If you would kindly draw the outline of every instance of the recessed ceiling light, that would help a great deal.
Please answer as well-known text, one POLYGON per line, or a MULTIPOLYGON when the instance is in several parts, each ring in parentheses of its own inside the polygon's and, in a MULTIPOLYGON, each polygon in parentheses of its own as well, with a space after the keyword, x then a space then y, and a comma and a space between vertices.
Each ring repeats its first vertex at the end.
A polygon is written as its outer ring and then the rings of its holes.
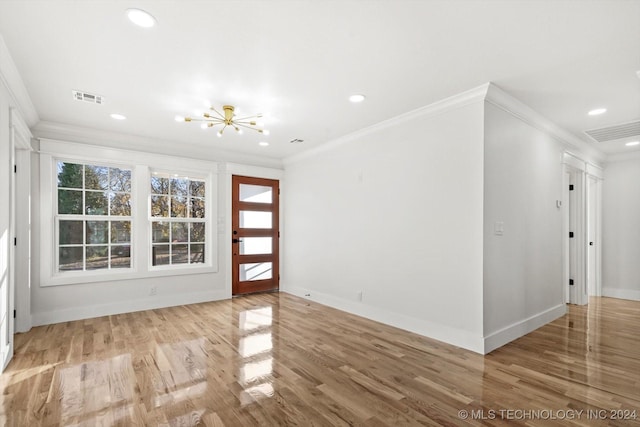
POLYGON ((593 116, 602 114, 606 112, 608 110, 605 108, 596 108, 598 109, 594 109, 588 112, 588 115, 593 116))
POLYGON ((365 96, 361 94, 354 94, 349 97, 349 101, 353 103, 359 103, 365 100, 365 96))
POLYGON ((144 28, 148 28, 152 27, 156 24, 156 20, 152 15, 145 11, 140 9, 132 8, 131 9, 127 9, 126 14, 129 20, 136 25, 144 28))
POLYGON ((632 142, 628 142, 624 145, 629 146, 635 146, 640 145, 640 141, 630 141, 632 142))
POLYGON ((265 141, 262 141, 258 143, 260 144, 258 145, 263 146, 269 146, 269 143, 265 141))
POLYGON ((116 120, 125 120, 126 118, 127 117, 121 114, 114 113, 110 115, 110 117, 116 120))

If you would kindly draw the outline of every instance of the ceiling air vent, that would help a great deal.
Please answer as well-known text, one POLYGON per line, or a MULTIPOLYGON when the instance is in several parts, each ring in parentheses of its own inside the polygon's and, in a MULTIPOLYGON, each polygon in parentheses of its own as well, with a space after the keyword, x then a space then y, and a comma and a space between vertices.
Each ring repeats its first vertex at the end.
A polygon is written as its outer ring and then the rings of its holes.
POLYGON ((606 142, 626 138, 640 136, 640 121, 633 121, 635 122, 630 122, 602 128, 584 131, 587 135, 597 142, 606 142))
POLYGON ((87 102, 102 105, 100 104, 104 104, 104 97, 100 95, 97 95, 79 91, 74 90, 72 91, 73 95, 73 98, 79 101, 83 101, 87 102))

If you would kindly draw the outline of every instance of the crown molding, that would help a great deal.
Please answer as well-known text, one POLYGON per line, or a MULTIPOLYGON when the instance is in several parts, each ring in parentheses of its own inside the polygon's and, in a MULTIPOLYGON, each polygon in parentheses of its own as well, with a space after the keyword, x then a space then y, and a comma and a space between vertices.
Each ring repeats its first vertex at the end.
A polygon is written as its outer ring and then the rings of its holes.
POLYGON ((0 82, 5 86, 8 91, 10 96, 15 103, 18 110, 29 127, 33 126, 39 122, 39 116, 32 102, 25 85, 19 73, 2 36, 0 34, 0 82))
POLYGON ((580 155, 589 159, 596 166, 607 161, 607 155, 571 133, 560 127, 502 89, 491 81, 480 86, 381 122, 330 141, 312 149, 284 158, 283 162, 285 166, 333 149, 339 146, 365 136, 419 117, 440 114, 475 102, 482 101, 488 102, 530 125, 546 133, 562 144, 566 150, 577 151, 580 155))
POLYGON ((484 101, 490 82, 472 89, 400 115, 359 130, 330 141, 312 149, 290 156, 283 158, 284 165, 291 164, 333 149, 337 147, 371 134, 381 131, 390 127, 396 126, 419 117, 436 115, 474 103, 484 101))
POLYGON ((252 155, 200 145, 188 144, 177 141, 163 140, 133 135, 112 132, 46 121, 40 121, 32 130, 36 138, 49 139, 94 145, 111 148, 134 150, 144 152, 219 162, 232 162, 270 168, 282 169, 282 162, 278 159, 252 155))
POLYGON ((550 135, 559 142, 568 150, 576 150, 583 156, 587 157, 595 162, 603 163, 607 157, 604 153, 557 125, 502 89, 494 83, 489 82, 485 101, 518 118, 528 124, 550 135))

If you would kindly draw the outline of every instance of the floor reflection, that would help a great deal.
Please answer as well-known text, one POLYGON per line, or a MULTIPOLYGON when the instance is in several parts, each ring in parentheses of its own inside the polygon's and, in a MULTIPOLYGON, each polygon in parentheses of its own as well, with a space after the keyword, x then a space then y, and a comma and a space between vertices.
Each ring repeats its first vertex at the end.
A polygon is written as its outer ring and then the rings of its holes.
POLYGON ((61 423, 65 425, 94 425, 118 423, 129 419, 132 412, 135 393, 131 360, 131 354, 127 353, 109 358, 105 360, 77 364, 59 369, 49 392, 48 401, 60 403, 56 409, 60 412, 61 423), (108 411, 109 408, 116 408, 116 411, 108 411))
POLYGON ((265 307, 253 308, 238 312, 240 334, 238 345, 239 354, 241 358, 239 367, 238 380, 243 390, 240 394, 240 403, 242 407, 274 395, 273 380, 273 338, 272 333, 273 309, 270 305, 265 307))

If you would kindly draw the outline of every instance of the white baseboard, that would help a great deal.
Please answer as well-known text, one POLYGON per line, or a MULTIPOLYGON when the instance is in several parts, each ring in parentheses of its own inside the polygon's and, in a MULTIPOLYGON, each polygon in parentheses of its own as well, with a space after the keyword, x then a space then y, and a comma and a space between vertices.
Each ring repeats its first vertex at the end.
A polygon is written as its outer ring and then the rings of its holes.
POLYGON ((634 289, 620 289, 616 288, 604 287, 602 290, 602 296, 629 300, 640 301, 640 290, 634 289))
POLYGON ((393 312, 358 302, 351 301, 341 298, 298 287, 289 286, 281 283, 280 291, 300 297, 353 314, 408 331, 449 344, 463 348, 483 355, 483 340, 481 336, 477 336, 470 332, 442 325, 393 312))
POLYGON ((212 291, 195 293, 158 296, 129 301, 99 305, 77 307, 66 309, 32 314, 32 322, 33 326, 37 326, 98 317, 153 309, 221 300, 230 298, 230 295, 225 291, 218 290, 212 291))
POLYGON ((525 319, 521 320, 490 334, 484 338, 484 355, 516 339, 521 337, 546 324, 566 314, 567 309, 565 304, 560 304, 556 306, 525 319))

